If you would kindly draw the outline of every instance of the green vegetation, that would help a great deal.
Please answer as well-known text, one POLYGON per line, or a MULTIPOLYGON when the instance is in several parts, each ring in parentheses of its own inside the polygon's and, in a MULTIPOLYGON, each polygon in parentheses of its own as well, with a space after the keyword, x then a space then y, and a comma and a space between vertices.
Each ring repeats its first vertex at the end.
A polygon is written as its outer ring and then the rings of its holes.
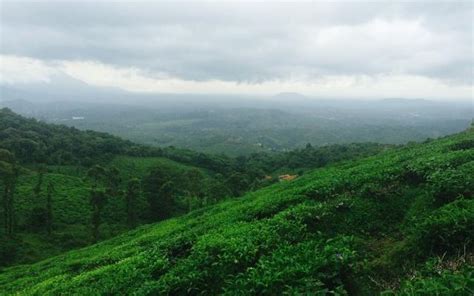
POLYGON ((219 155, 211 155, 175 148, 152 148, 134 144, 105 134, 48 124, 19 116, 7 109, 1 109, 0 114, 0 142, 2 178, 0 184, 3 206, 0 210, 2 229, 6 237, 0 243, 0 266, 9 266, 21 263, 31 263, 76 248, 109 238, 142 224, 155 222, 175 216, 256 190, 277 182, 279 174, 302 174, 312 168, 320 167, 343 160, 354 159, 375 154, 391 147, 386 145, 372 144, 359 144, 337 145, 315 148, 310 145, 302 149, 280 154, 254 154, 244 157, 235 158, 219 155), (23 142, 31 143, 31 151, 25 152, 23 142), (56 155, 69 155, 59 159, 56 155))
MULTIPOLYGON (((5 294, 45 295, 68 294, 94 295, 99 294, 171 295, 192 294, 309 294, 314 295, 337 294, 368 295, 376 293, 410 295, 471 295, 474 291, 474 198, 474 133, 472 129, 456 135, 388 150, 371 157, 334 164, 308 172, 293 181, 278 183, 247 194, 237 199, 230 199, 192 211, 186 215, 139 227, 116 237, 82 249, 70 251, 34 264, 4 268, 0 276, 0 290, 5 294)), ((145 176, 142 182, 145 199, 149 202, 156 196, 167 199, 170 191, 181 187, 168 185, 179 175, 158 168, 145 176)), ((81 191, 84 196, 89 195, 90 181, 71 176, 60 176, 72 183, 54 182, 56 175, 47 173, 43 178, 44 183, 52 182, 59 196, 63 187, 81 191)), ((187 171, 197 176, 222 173, 215 171, 207 172, 209 165, 187 171)), ((18 188, 33 188, 38 179, 27 178, 31 184, 18 188)), ((73 199, 83 207, 87 207, 88 200, 73 199)), ((70 215, 63 217, 54 212, 53 219, 71 219, 70 215)), ((232 183, 232 189, 243 190, 239 184, 232 183)), ((187 191, 201 187, 189 186, 187 191)), ((88 219, 83 214, 76 219, 88 219)))
POLYGON ((121 155, 116 157, 110 162, 110 166, 116 167, 120 172, 122 177, 125 178, 136 177, 141 178, 145 176, 154 168, 159 167, 164 168, 171 171, 186 171, 197 167, 195 167, 174 161, 168 158, 160 157, 141 157, 125 156, 121 155))

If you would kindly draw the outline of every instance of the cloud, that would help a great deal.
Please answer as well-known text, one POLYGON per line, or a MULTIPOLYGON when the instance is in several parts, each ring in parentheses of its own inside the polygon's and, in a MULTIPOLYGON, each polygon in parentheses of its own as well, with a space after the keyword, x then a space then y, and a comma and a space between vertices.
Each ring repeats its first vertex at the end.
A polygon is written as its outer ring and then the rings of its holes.
POLYGON ((0 55, 0 64, 1 68, 0 73, 0 83, 12 84, 21 83, 50 82, 50 77, 59 72, 54 66, 50 66, 39 60, 30 58, 11 56, 4 56, 0 55))
MULTIPOLYGON (((415 92, 433 84, 449 88, 456 94, 472 87, 473 48, 472 29, 473 6, 468 2, 381 2, 254 3, 177 2, 155 3, 111 3, 106 1, 97 3, 88 2, 74 3, 40 2, 36 3, 8 2, 2 3, 1 43, 0 52, 5 56, 28 57, 93 84, 117 86, 134 91, 173 89, 219 92, 240 91, 261 93, 264 85, 278 88, 301 87, 316 93, 315 89, 302 86, 321 85, 322 81, 332 81, 330 85, 336 85, 335 79, 355 81, 351 86, 355 93, 363 80, 384 84, 399 81, 393 77, 404 77, 403 81, 415 92)), ((380 91, 379 96, 387 96, 381 88, 374 87, 380 91)))
POLYGON ((217 79, 201 81, 184 79, 163 74, 152 76, 138 68, 119 67, 91 61, 73 61, 57 60, 47 63, 29 58, 21 58, 13 56, 0 56, 2 67, 0 81, 4 83, 48 83, 58 78, 69 77, 95 86, 112 87, 120 88, 129 92, 146 93, 172 93, 258 95, 266 96, 281 92, 291 92, 296 90, 301 93, 311 96, 331 98, 366 98, 399 97, 414 98, 427 97, 437 99, 453 98, 458 99, 469 99, 473 90, 471 86, 457 85, 450 85, 438 80, 421 76, 396 74, 384 75, 325 75, 311 80, 294 78, 285 80, 277 79, 254 82, 242 82, 221 80, 217 79), (22 73, 28 73, 27 77, 22 73))
POLYGON ((64 72, 72 77, 95 85, 119 87, 129 91, 140 92, 179 93, 222 94, 272 95, 279 92, 290 92, 296 90, 306 95, 324 97, 365 98, 380 98, 382 93, 384 97, 408 97, 417 98, 421 97, 440 98, 470 98, 473 90, 471 86, 457 85, 449 85, 438 80, 421 76, 397 74, 385 75, 326 75, 309 81, 305 79, 289 79, 283 80, 279 79, 267 80, 256 83, 219 80, 215 79, 206 81, 186 80, 180 78, 165 76, 152 78, 136 68, 116 68, 112 66, 89 62, 63 62, 62 67, 64 72))

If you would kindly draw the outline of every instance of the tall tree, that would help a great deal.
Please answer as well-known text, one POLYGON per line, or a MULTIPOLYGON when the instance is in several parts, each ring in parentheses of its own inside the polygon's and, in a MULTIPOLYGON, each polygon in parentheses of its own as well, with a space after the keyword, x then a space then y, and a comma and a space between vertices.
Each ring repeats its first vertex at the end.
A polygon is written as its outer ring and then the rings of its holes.
POLYGON ((141 188, 140 187, 140 182, 137 178, 133 178, 128 182, 127 187, 126 196, 125 194, 126 200, 127 222, 128 226, 131 228, 135 227, 137 223, 137 215, 138 217, 137 208, 138 205, 137 202, 140 195, 141 188))
POLYGON ((93 165, 87 172, 87 176, 91 179, 93 188, 97 188, 98 185, 99 187, 100 182, 104 180, 106 176, 106 169, 103 167, 99 165, 93 165))
POLYGON ((173 176, 169 174, 169 172, 161 168, 156 168, 148 174, 143 181, 143 187, 149 206, 149 218, 153 221, 162 220, 168 218, 171 214, 174 204, 174 197, 176 192, 176 188, 173 184, 173 176))
POLYGON ((16 182, 18 178, 19 171, 17 166, 13 163, 9 163, 2 161, 1 167, 2 179, 4 189, 3 194, 3 206, 4 222, 5 230, 6 234, 10 236, 13 235, 13 231, 15 219, 15 211, 14 202, 16 182))
POLYGON ((45 169, 42 165, 38 169, 38 177, 37 182, 33 190, 37 201, 38 200, 39 200, 41 192, 43 181, 43 180, 45 169))
POLYGON ((15 217, 14 208, 14 195, 16 184, 16 180, 18 175, 16 167, 12 169, 14 170, 11 175, 7 176, 4 185, 4 204, 5 224, 5 228, 6 234, 10 236, 13 235, 14 223, 14 215, 15 217))
POLYGON ((87 175, 91 179, 92 183, 92 187, 90 190, 90 204, 92 208, 91 211, 91 223, 93 240, 98 241, 100 235, 99 228, 100 228, 102 211, 106 201, 106 194, 104 190, 97 188, 102 184, 104 180, 107 180, 107 170, 103 167, 99 165, 94 165, 88 170, 87 175))
POLYGON ((203 193, 203 182, 205 178, 203 173, 199 170, 194 168, 189 170, 184 173, 184 177, 186 180, 186 187, 189 192, 192 196, 199 197, 201 197, 203 193))
POLYGON ((159 193, 159 201, 155 208, 155 214, 158 220, 163 220, 168 218, 172 215, 174 203, 174 197, 176 193, 176 187, 173 181, 170 180, 165 182, 160 188, 159 193))
POLYGON ((92 229, 92 235, 95 242, 98 241, 98 240, 100 236, 100 232, 99 227, 100 229, 102 210, 106 201, 106 195, 104 191, 99 189, 93 189, 92 191, 91 189, 90 203, 92 207, 91 221, 92 229))
POLYGON ((52 196, 55 190, 54 191, 54 186, 51 181, 49 181, 47 186, 47 190, 46 209, 46 227, 48 235, 52 234, 53 217, 52 202, 52 196))
POLYGON ((107 194, 113 197, 117 197, 119 194, 119 189, 121 181, 120 172, 116 167, 112 166, 107 170, 105 172, 106 181, 107 185, 107 194))
POLYGON ((14 195, 16 182, 18 177, 19 171, 18 167, 16 165, 14 155, 7 150, 3 149, 0 149, 0 174, 4 189, 3 196, 3 203, 4 221, 5 233, 9 236, 13 235, 14 221, 14 195))

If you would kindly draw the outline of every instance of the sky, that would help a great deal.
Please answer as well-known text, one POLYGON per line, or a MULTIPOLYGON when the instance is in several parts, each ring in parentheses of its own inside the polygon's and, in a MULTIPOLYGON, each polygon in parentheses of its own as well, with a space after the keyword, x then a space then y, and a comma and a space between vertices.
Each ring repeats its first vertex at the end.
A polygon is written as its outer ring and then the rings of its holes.
POLYGON ((50 1, 6 1, 0 0, 0 84, 26 87, 37 82, 53 86, 65 76, 95 86, 113 87, 133 92, 162 93, 272 95, 282 92, 295 92, 314 97, 329 98, 380 98, 393 97, 453 100, 473 100, 473 1, 397 1, 257 2, 208 1, 204 2, 176 1, 172 2, 50 1))

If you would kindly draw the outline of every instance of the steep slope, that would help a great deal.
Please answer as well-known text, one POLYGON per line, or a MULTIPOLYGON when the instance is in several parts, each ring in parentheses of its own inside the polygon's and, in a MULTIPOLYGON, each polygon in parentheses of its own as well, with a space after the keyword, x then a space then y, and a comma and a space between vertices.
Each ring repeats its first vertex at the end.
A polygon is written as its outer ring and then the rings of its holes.
POLYGON ((474 176, 474 132, 470 130, 450 137, 389 151, 369 158, 316 170, 292 182, 283 182, 246 195, 242 198, 192 212, 185 216, 146 226, 90 247, 66 253, 35 264, 6 268, 0 275, 0 289, 5 294, 49 295, 66 294, 172 294, 275 294, 288 293, 327 294, 371 294, 386 290, 402 294, 440 294, 467 295, 474 290, 473 246, 474 240, 474 176))

